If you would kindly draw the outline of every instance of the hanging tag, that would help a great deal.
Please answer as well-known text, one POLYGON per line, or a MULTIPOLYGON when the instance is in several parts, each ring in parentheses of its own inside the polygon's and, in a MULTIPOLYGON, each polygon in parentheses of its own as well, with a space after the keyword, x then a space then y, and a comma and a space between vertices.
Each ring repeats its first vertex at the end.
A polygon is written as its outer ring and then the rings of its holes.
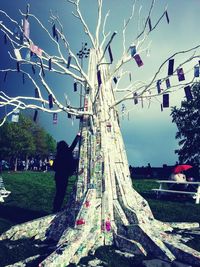
POLYGON ((194 66, 194 77, 199 77, 199 66, 194 66))
POLYGON ((32 71, 34 75, 36 72, 34 66, 32 64, 32 71))
POLYGON ((169 18, 167 10, 165 13, 167 22, 169 25, 169 18))
POLYGON ((163 105, 161 103, 161 113, 163 110, 163 105))
POLYGON ((166 86, 168 90, 171 86, 170 81, 169 79, 168 79, 166 79, 166 86))
POLYGON ((142 59, 141 59, 139 54, 135 54, 134 57, 135 60, 139 68, 140 67, 144 65, 142 61, 142 59))
POLYGON ((183 68, 179 68, 178 70, 177 68, 177 73, 179 82, 185 80, 184 71, 183 73, 183 68))
POLYGON ((74 82, 74 92, 78 91, 77 90, 77 84, 78 83, 74 82))
POLYGON ((68 70, 69 69, 71 61, 71 56, 69 54, 67 65, 68 70))
POLYGON ((17 62, 17 71, 20 72, 20 64, 21 63, 17 62))
POLYGON ((160 87, 161 83, 161 80, 158 80, 156 85, 157 87, 157 91, 159 95, 161 92, 161 85, 160 87))
POLYGON ((49 107, 50 109, 53 108, 53 99, 52 94, 49 94, 48 98, 49 100, 49 107))
POLYGON ((138 95, 136 91, 133 95, 134 103, 135 105, 138 104, 138 100, 137 95, 138 95))
POLYGON ((132 58, 133 56, 134 58, 134 56, 136 53, 136 46, 135 45, 131 45, 130 48, 132 58))
POLYGON ((169 94, 163 94, 163 106, 162 104, 163 108, 165 108, 169 107, 169 94))
POLYGON ((111 48, 109 44, 108 50, 110 59, 111 64, 113 62, 113 58, 111 48))
POLYGON ((57 113, 53 113, 53 124, 57 124, 58 114, 57 113))
POLYGON ((185 87, 184 86, 185 95, 187 99, 187 101, 191 101, 193 98, 191 91, 191 87, 189 85, 185 87))
POLYGON ((20 33, 20 44, 23 45, 24 41, 24 34, 22 33, 20 33))
POLYGON ((39 98, 39 93, 38 88, 35 88, 35 98, 39 98))
POLYGON ((45 74, 42 60, 40 59, 41 68, 42 72, 42 76, 45 77, 45 74))
POLYGON ((56 28, 55 24, 53 24, 52 29, 53 38, 55 38, 57 34, 56 28))
POLYGON ((149 17, 148 21, 149 27, 149 31, 152 31, 152 27, 151 20, 149 17))
POLYGON ((168 63, 168 75, 173 75, 174 69, 174 59, 170 59, 168 63))
POLYGON ((20 113, 19 109, 16 109, 13 113, 11 119, 12 122, 16 122, 16 124, 19 120, 19 111, 20 113))
POLYGON ((7 36, 8 35, 4 34, 4 44, 7 44, 7 36))
POLYGON ((101 77, 101 73, 99 69, 97 72, 97 73, 98 87, 99 85, 99 88, 102 83, 101 77))
POLYGON ((12 123, 13 122, 16 122, 16 124, 19 120, 19 115, 13 114, 11 118, 12 123))
POLYGON ((38 114, 38 110, 35 110, 34 114, 33 121, 36 122, 38 114))
POLYGON ((14 49, 14 52, 16 59, 20 61, 21 59, 22 61, 22 59, 19 49, 14 49))
POLYGON ((113 80, 116 85, 117 83, 117 78, 115 77, 114 76, 113 80))
POLYGON ((129 74, 129 79, 131 83, 132 78, 131 75, 131 71, 129 74))
POLYGON ((71 114, 70 113, 67 114, 69 119, 70 117, 71 119, 71 114))
POLYGON ((29 39, 30 33, 30 25, 27 19, 24 19, 23 28, 24 36, 28 39, 29 39))
POLYGON ((49 68, 50 71, 52 68, 52 59, 50 58, 48 62, 49 68))
POLYGON ((26 19, 28 19, 29 14, 30 4, 27 4, 26 13, 26 19))

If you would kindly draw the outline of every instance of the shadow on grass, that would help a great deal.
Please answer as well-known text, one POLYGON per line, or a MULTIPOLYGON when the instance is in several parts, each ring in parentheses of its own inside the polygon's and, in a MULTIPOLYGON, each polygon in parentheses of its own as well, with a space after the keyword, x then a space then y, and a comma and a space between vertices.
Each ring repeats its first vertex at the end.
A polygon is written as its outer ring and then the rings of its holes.
MULTIPOLYGON (((79 263, 80 266, 90 266, 89 262, 93 260, 97 260, 97 259, 101 261, 100 265, 96 265, 98 266, 121 267, 125 267, 140 266, 140 267, 144 266, 142 262, 144 260, 148 258, 142 255, 128 256, 125 257, 121 251, 119 254, 119 250, 114 246, 101 246, 96 250, 94 255, 89 255, 85 257, 81 258, 80 262, 79 263)), ((71 264, 66 267, 74 267, 78 265, 72 264, 71 264)))
POLYGON ((1 250, 0 257, 0 267, 13 264, 17 262, 22 261, 28 258, 32 258, 29 263, 26 264, 27 267, 30 266, 38 266, 39 263, 51 253, 52 253, 53 249, 48 247, 41 247, 41 242, 32 238, 32 239, 9 240, 6 240, 0 241, 0 252, 1 250), (5 257, 5 255, 9 255, 9 257, 5 257))
POLYGON ((149 191, 140 193, 148 202, 149 199, 154 200, 162 201, 179 202, 183 201, 188 202, 194 204, 195 204, 195 202, 193 198, 187 195, 181 194, 182 193, 178 194, 174 195, 175 194, 163 194, 158 197, 157 197, 156 193, 148 192, 149 191))
POLYGON ((2 218, 13 222, 13 224, 22 223, 31 220, 48 215, 48 213, 43 211, 36 211, 22 208, 18 207, 5 205, 1 205, 0 208, 1 219, 2 218))

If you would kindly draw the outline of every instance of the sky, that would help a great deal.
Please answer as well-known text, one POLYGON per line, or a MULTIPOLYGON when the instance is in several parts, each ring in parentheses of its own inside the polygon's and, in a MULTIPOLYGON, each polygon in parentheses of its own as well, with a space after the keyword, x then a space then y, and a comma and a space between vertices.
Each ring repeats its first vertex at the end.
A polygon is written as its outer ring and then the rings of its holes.
MULTIPOLYGON (((149 163, 153 166, 174 165, 178 159, 174 152, 178 147, 178 142, 175 138, 177 129, 170 115, 171 109, 165 109, 161 112, 160 107, 161 99, 157 98, 151 101, 150 106, 145 104, 143 108, 139 105, 133 105, 133 101, 128 101, 124 103, 128 113, 122 116, 121 105, 118 108, 120 116, 120 123, 129 162, 132 166, 145 166, 149 163)), ((158 26, 150 35, 148 39, 151 43, 149 55, 142 54, 144 66, 139 69, 133 61, 125 67, 132 72, 132 80, 139 80, 147 82, 151 79, 161 63, 174 53, 179 51, 188 49, 200 43, 200 37, 197 33, 197 29, 199 24, 200 2, 197 0, 157 0, 151 17, 152 25, 156 22, 167 6, 170 21, 169 25, 164 18, 158 26)), ((40 19, 51 32, 51 27, 48 22, 50 10, 58 14, 64 27, 64 31, 66 35, 71 47, 75 53, 81 49, 82 43, 88 42, 88 48, 90 45, 87 38, 83 32, 82 27, 77 19, 71 14, 73 6, 65 0, 59 0, 55 1, 51 0, 20 0, 16 1, 10 0, 0 1, 0 9, 6 11, 9 16, 20 22, 22 18, 18 10, 20 9, 25 12, 27 3, 30 3, 30 11, 40 19)), ((122 53, 122 37, 123 21, 129 17, 131 13, 131 0, 103 0, 103 15, 107 10, 111 10, 107 22, 106 31, 118 32, 112 43, 112 50, 115 63, 122 53)), ((55 126, 52 121, 52 115, 39 112, 39 122, 57 141, 64 140, 70 143, 73 139, 78 130, 78 121, 73 121, 67 118, 66 114, 58 113, 58 122, 55 126)), ((79 97, 78 93, 73 92, 73 81, 68 77, 61 77, 51 73, 46 75, 46 79, 58 96, 62 103, 64 100, 64 93, 68 96, 72 105, 78 105, 79 101, 79 97)), ((0 75, 0 89, 8 94, 12 96, 19 95, 33 95, 34 88, 27 80, 24 85, 20 75, 9 74, 5 83, 3 80, 3 75, 0 75)), ((56 53, 55 47, 51 42, 47 36, 33 20, 30 20, 31 37, 38 46, 48 50, 52 55, 56 53)), ((97 12, 95 7, 97 1, 93 0, 81 0, 81 10, 84 17, 92 32, 94 32, 97 12)), ((12 63, 9 59, 7 52, 9 45, 4 45, 2 33, 0 36, 0 69, 7 67, 12 63)), ((138 11, 133 20, 128 26, 126 39, 127 47, 131 44, 138 31, 137 19, 138 11)), ((142 5, 141 14, 141 21, 143 22, 148 11, 151 1, 149 0, 137 0, 136 10, 138 10, 142 5)), ((170 106, 180 106, 181 102, 184 98, 183 90, 179 90, 170 95, 170 106)), ((82 62, 86 71, 87 68, 87 58, 82 62)), ((1 115, 5 113, 5 108, 0 108, 1 115)), ((0 20, 6 20, 4 16, 0 13, 0 20)), ((163 75, 166 74, 166 69, 163 69, 163 75)), ((184 54, 183 58, 179 58, 180 61, 184 59, 184 54)))

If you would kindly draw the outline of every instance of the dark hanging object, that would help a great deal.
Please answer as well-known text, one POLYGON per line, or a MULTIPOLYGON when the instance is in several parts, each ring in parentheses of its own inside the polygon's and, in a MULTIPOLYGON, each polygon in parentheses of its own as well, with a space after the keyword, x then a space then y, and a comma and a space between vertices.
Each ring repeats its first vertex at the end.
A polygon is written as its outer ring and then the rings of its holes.
POLYGON ((168 75, 173 75, 174 69, 174 59, 170 59, 168 65, 168 75))
POLYGON ((157 90, 158 94, 161 93, 161 89, 160 84, 161 86, 161 80, 158 80, 156 86, 157 86, 157 90))
POLYGON ((53 113, 53 124, 57 124, 58 114, 57 113, 53 113))
POLYGON ((5 72, 4 79, 4 83, 6 81, 8 72, 5 72))
POLYGON ((191 91, 191 87, 189 85, 185 87, 184 88, 184 89, 187 100, 188 101, 192 100, 193 98, 191 91))
POLYGON ((132 58, 133 56, 134 58, 134 56, 136 53, 136 46, 135 45, 131 45, 130 48, 132 58))
POLYGON ((199 77, 199 66, 194 66, 194 77, 199 77))
POLYGON ((167 10, 165 13, 167 21, 168 25, 169 23, 169 18, 167 10))
POLYGON ((53 99, 52 94, 49 94, 48 98, 49 102, 49 107, 50 109, 53 108, 53 99))
POLYGON ((98 87, 99 85, 99 88, 102 83, 101 77, 101 73, 99 69, 97 72, 97 73, 98 87))
POLYGON ((50 58, 48 62, 49 66, 49 70, 53 69, 52 68, 52 59, 50 58))
POLYGON ((74 92, 78 91, 77 90, 77 84, 78 83, 74 82, 74 92))
POLYGON ((150 18, 148 19, 149 31, 152 31, 152 27, 151 20, 150 18))
POLYGON ((35 88, 35 98, 39 98, 39 93, 37 88, 35 88))
POLYGON ((135 60, 138 66, 139 67, 143 66, 143 64, 142 59, 141 59, 139 54, 135 54, 134 57, 135 60))
POLYGON ((114 76, 113 80, 116 85, 117 83, 117 78, 115 77, 114 76))
POLYGON ((178 70, 177 68, 177 73, 179 82, 185 80, 184 71, 183 73, 183 68, 179 68, 178 70))
POLYGON ((25 74, 23 72, 22 76, 23 84, 25 84, 25 74))
POLYGON ((113 61, 113 57, 110 45, 109 44, 108 49, 110 60, 111 64, 113 61))
POLYGON ((129 73, 129 79, 131 83, 132 78, 131 77, 131 73, 129 73))
POLYGON ((71 56, 69 54, 67 65, 68 70, 69 69, 71 61, 71 56))
POLYGON ((165 108, 169 107, 169 94, 163 94, 163 106, 162 104, 163 108, 165 108))
POLYGON ((57 34, 56 27, 54 23, 52 27, 53 38, 55 38, 57 34))
POLYGON ((17 71, 20 72, 20 64, 21 63, 17 62, 17 71))
POLYGON ((163 105, 161 103, 161 111, 163 111, 163 105))
POLYGON ((68 118, 71 118, 71 114, 68 113, 68 118))
POLYGON ((45 77, 45 74, 42 60, 40 59, 41 68, 42 72, 42 76, 45 77))
POLYGON ((170 81, 169 79, 168 79, 166 79, 166 86, 168 90, 171 86, 170 81))
POLYGON ((20 33, 20 44, 23 45, 24 41, 24 37, 23 33, 20 33))
POLYGON ((28 19, 29 14, 30 4, 27 4, 26 13, 26 19, 28 19))
POLYGON ((36 122, 37 117, 38 115, 38 111, 36 109, 34 113, 33 121, 36 122))
POLYGON ((36 72, 34 66, 32 64, 32 71, 34 75, 36 72))
POLYGON ((4 34, 4 44, 7 44, 7 36, 8 35, 4 34))
POLYGON ((135 105, 138 104, 138 100, 137 95, 138 97, 137 92, 136 92, 133 94, 134 102, 135 105))

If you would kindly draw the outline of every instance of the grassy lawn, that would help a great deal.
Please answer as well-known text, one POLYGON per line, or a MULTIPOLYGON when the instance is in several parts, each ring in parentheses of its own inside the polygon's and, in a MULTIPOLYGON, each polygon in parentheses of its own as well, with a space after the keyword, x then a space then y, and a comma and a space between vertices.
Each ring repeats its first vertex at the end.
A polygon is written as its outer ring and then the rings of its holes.
MULTIPOLYGON (((6 198, 4 203, 0 203, 0 233, 1 233, 8 229, 13 225, 37 218, 51 213, 52 207, 52 203, 55 191, 54 178, 54 173, 50 172, 46 173, 32 172, 23 172, 9 173, 5 172, 2 174, 6 189, 11 191, 10 196, 6 198)), ((156 181, 146 179, 133 180, 133 186, 148 202, 156 219, 169 222, 200 222, 200 205, 196 205, 193 199, 188 198, 184 199, 166 197, 158 200, 150 189, 158 187, 156 181)), ((97 250, 96 255, 101 259, 107 261, 108 266, 117 267, 133 266, 133 261, 116 254, 112 247, 108 247, 97 250)), ((20 243, 20 250, 12 251, 12 260, 14 262, 32 253, 32 251, 27 252, 28 242, 26 239, 23 243, 20 243)), ((5 245, 0 244, 0 266, 4 266, 9 263, 7 259, 10 257, 11 252, 5 248, 5 245)), ((65 201, 67 201, 67 199, 75 181, 75 177, 71 177, 68 188, 65 201)), ((190 243, 195 248, 200 251, 200 241, 196 240, 190 243)), ((135 261, 137 261, 137 256, 134 260, 134 266, 138 266, 135 261)))

